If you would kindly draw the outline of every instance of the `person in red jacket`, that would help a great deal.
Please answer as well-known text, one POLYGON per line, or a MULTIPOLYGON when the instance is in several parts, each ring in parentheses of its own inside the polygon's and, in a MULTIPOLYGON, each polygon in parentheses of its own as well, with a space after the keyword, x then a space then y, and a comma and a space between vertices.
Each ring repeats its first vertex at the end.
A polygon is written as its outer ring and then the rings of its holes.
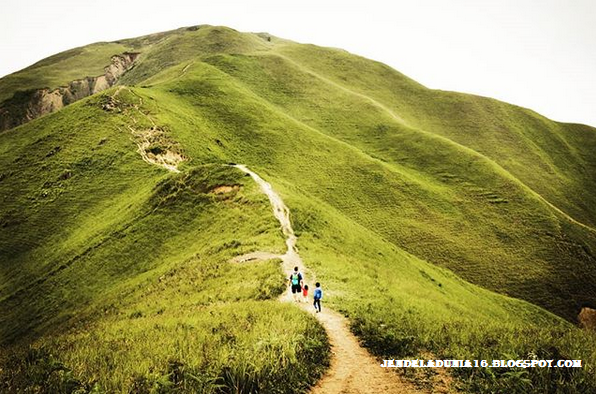
POLYGON ((303 294, 303 300, 304 302, 308 302, 308 289, 309 289, 308 285, 305 284, 303 287, 302 296, 303 294))

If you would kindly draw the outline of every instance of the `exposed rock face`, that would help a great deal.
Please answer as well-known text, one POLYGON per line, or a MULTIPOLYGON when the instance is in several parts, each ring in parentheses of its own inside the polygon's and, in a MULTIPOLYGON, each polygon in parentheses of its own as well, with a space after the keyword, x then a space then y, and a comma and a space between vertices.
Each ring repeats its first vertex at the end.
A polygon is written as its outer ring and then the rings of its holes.
POLYGON ((96 77, 88 77, 83 79, 71 81, 66 87, 59 87, 53 90, 46 88, 34 90, 16 92, 12 98, 6 100, 0 104, 0 131, 6 130, 22 124, 48 113, 54 112, 71 103, 106 89, 114 85, 122 75, 132 68, 139 54, 126 52, 120 55, 112 56, 110 65, 106 66, 104 74, 96 77))

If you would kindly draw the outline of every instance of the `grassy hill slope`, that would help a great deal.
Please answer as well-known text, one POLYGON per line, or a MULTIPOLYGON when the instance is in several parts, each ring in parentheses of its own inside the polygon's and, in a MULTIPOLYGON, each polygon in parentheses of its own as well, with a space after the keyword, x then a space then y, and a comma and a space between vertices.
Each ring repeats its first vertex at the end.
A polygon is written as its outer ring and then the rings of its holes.
MULTIPOLYGON (((273 184, 290 207, 302 257, 325 285, 327 302, 350 317, 353 329, 376 355, 387 357, 504 358, 580 358, 588 365, 582 369, 533 369, 517 374, 486 368, 452 370, 460 385, 469 391, 591 390, 595 387, 593 338, 548 311, 573 321, 581 305, 595 299, 594 256, 596 245, 593 205, 594 159, 588 154, 596 139, 591 127, 553 123, 528 111, 492 100, 429 90, 385 66, 341 51, 296 44, 267 35, 244 34, 222 27, 200 27, 119 42, 141 52, 140 61, 119 83, 137 86, 113 88, 0 135, 1 252, 0 313, 4 388, 30 387, 47 381, 92 390, 147 392, 152 386, 183 391, 256 388, 269 392, 301 392, 322 373, 329 353, 322 327, 297 308, 273 301, 283 288, 277 261, 242 266, 229 262, 232 257, 255 250, 281 251, 284 243, 267 201, 250 180, 226 163, 243 162, 273 184), (177 175, 143 161, 132 129, 164 131, 150 149, 165 150, 175 146, 185 158, 177 175), (523 299, 518 301, 466 282, 459 277, 497 292, 523 299), (301 384, 283 385, 282 378, 301 384)), ((47 63, 60 70, 59 62, 48 59, 47 63)))
POLYGON ((594 146, 594 129, 586 126, 553 122, 532 111, 488 98, 465 94, 427 89, 388 67, 341 51, 310 46, 281 45, 276 51, 295 62, 302 64, 310 71, 340 85, 347 85, 351 91, 365 95, 378 102, 398 116, 407 125, 444 136, 456 143, 470 148, 494 161, 551 202, 580 221, 594 227, 595 216, 592 192, 596 179, 593 175, 596 164, 592 153, 594 146))
POLYGON ((104 67, 110 63, 110 57, 124 52, 132 48, 116 43, 98 43, 83 47, 72 49, 55 55, 40 61, 22 70, 4 77, 0 79, 0 102, 10 98, 17 91, 23 91, 42 88, 46 87, 52 89, 62 86, 66 86, 70 81, 90 76, 96 76, 104 73, 104 67))
POLYGON ((40 370, 4 378, 4 391, 37 384, 42 389, 52 391, 64 384, 90 390, 95 386, 110 392, 160 385, 167 388, 172 367, 180 374, 178 384, 188 390, 207 389, 217 384, 233 387, 243 379, 265 391, 283 376, 298 390, 316 378, 324 365, 313 365, 311 360, 326 352, 326 337, 311 317, 301 315, 292 306, 280 305, 273 299, 281 293, 283 280, 275 261, 243 268, 227 260, 255 246, 279 252, 284 243, 265 199, 254 185, 235 169, 219 165, 200 166, 176 176, 143 162, 123 123, 131 121, 128 113, 113 116, 101 109, 102 97, 94 97, 26 125, 15 134, 5 133, 1 138, 10 140, 10 148, 2 152, 4 168, 10 167, 3 178, 2 199, 8 202, 4 209, 2 240, 1 336, 4 345, 16 352, 3 361, 7 367, 29 359, 40 370), (23 357, 19 349, 37 338, 36 350, 23 357), (222 184, 232 188, 224 194, 217 191, 222 184), (115 348, 122 352, 121 357, 112 358, 115 348), (257 342, 264 346, 257 352, 253 351, 257 342), (65 374, 60 368, 70 368, 74 372, 65 374), (55 368, 57 354, 62 367, 55 368))
MULTIPOLYGON (((234 55, 208 57, 205 62, 187 67, 184 77, 178 77, 180 70, 175 69, 146 82, 156 84, 151 90, 159 92, 156 101, 166 108, 173 99, 172 114, 190 103, 194 125, 218 132, 211 138, 219 140, 224 147, 241 145, 243 139, 250 139, 254 154, 242 152, 226 153, 229 160, 258 165, 265 160, 288 180, 343 211, 347 215, 398 246, 428 261, 446 266, 470 280, 497 291, 526 299, 570 319, 575 317, 581 304, 594 298, 593 278, 586 270, 595 262, 592 253, 596 233, 571 222, 518 179, 487 157, 436 134, 401 124, 382 107, 357 94, 346 91, 301 69, 294 63, 273 55, 244 56, 234 55), (280 130, 285 127, 287 145, 271 151, 272 140, 268 139, 265 147, 258 144, 258 130, 280 130), (302 136, 310 133, 327 146, 326 152, 318 153, 316 148, 304 145, 304 138, 292 140, 294 134, 302 136), (251 122, 247 123, 243 113, 249 113, 251 122)), ((183 141, 191 153, 193 148, 191 141, 183 141)), ((169 127, 176 130, 180 127, 173 122, 169 127)))

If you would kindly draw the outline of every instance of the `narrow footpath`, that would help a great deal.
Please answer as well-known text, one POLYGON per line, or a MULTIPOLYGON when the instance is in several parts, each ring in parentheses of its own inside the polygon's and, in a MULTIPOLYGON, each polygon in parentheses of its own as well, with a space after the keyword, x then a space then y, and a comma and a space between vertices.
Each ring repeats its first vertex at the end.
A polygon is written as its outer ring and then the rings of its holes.
MULTIPOLYGON (((343 393, 347 394, 384 393, 413 393, 418 392, 412 385, 402 380, 393 370, 380 367, 378 361, 369 354, 367 350, 360 346, 358 339, 350 332, 347 321, 343 316, 323 305, 322 313, 315 313, 313 306, 309 303, 299 303, 298 305, 316 317, 326 330, 332 347, 331 366, 323 377, 311 391, 312 394, 332 394, 343 393)), ((243 165, 234 165, 240 170, 250 175, 268 197, 272 206, 274 215, 280 223, 286 239, 287 250, 285 254, 280 256, 265 252, 255 252, 236 258, 236 262, 244 262, 262 260, 278 257, 282 259, 283 270, 288 276, 296 265, 308 283, 315 283, 314 275, 307 271, 297 251, 296 246, 297 238, 290 223, 290 212, 278 194, 274 191, 269 183, 243 165)), ((289 289, 280 296, 280 302, 294 302, 289 289)))

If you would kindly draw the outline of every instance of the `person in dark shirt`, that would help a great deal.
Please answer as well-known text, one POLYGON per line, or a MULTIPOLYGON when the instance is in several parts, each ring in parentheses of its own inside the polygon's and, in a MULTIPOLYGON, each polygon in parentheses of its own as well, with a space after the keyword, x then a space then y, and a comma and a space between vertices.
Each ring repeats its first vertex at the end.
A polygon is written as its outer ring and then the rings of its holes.
POLYGON ((291 289, 294 299, 294 301, 298 302, 299 301, 299 297, 302 291, 303 279, 302 275, 299 271, 297 265, 289 278, 290 282, 291 289))

